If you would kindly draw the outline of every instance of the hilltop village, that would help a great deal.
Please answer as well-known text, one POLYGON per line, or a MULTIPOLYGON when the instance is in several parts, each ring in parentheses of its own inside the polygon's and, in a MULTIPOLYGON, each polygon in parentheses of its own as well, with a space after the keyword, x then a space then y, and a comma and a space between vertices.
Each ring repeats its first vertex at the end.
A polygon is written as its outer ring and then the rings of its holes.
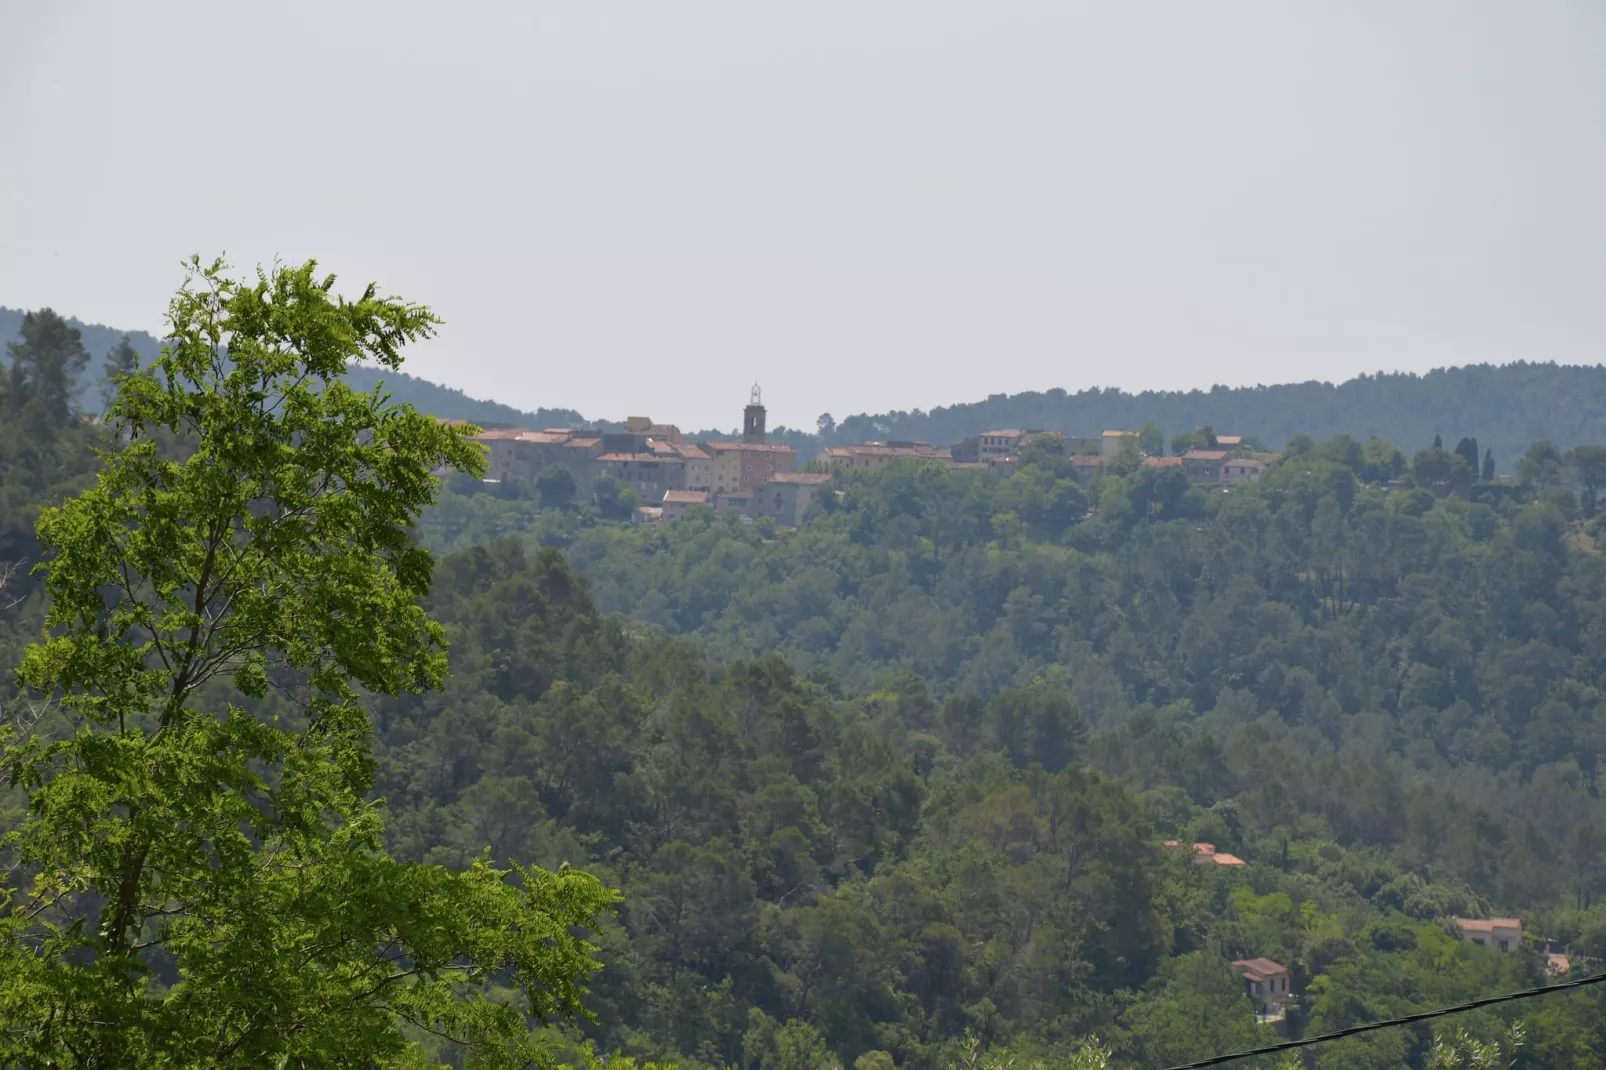
POLYGON ((677 518, 696 505, 737 512, 751 518, 770 517, 783 526, 795 526, 838 468, 876 471, 902 459, 939 462, 952 470, 990 471, 1006 477, 1014 471, 1020 452, 1029 442, 1040 441, 1068 457, 1079 481, 1086 483, 1123 450, 1138 450, 1145 466, 1178 468, 1193 485, 1239 484, 1258 480, 1268 465, 1242 436, 1195 432, 1201 443, 1171 456, 1144 453, 1137 430, 1104 430, 1097 437, 1078 437, 1051 430, 994 428, 946 448, 923 441, 876 441, 825 448, 800 472, 794 447, 766 441, 767 412, 756 384, 744 409, 740 441, 688 441, 676 425, 657 423, 645 416, 631 416, 623 429, 489 427, 474 436, 489 450, 488 480, 520 479, 530 482, 560 466, 571 476, 573 501, 592 501, 600 480, 611 479, 631 489, 641 504, 634 513, 638 523, 677 518))

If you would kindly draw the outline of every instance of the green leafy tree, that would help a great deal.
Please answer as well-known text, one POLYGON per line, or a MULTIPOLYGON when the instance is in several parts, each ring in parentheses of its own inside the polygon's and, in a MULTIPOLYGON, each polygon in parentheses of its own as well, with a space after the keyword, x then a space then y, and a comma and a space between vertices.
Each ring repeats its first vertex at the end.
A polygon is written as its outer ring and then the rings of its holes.
POLYGON ((410 1058, 404 1024, 467 1044, 473 1065, 522 1066, 545 1058, 528 1021, 573 1016, 595 963, 581 933, 614 896, 582 873, 476 863, 464 873, 395 860, 383 848, 363 694, 394 695, 440 686, 446 671, 443 629, 417 603, 431 585, 432 559, 409 539, 411 521, 434 497, 441 465, 479 473, 484 457, 463 432, 338 381, 350 362, 363 358, 395 370, 403 344, 433 333, 430 311, 367 290, 355 300, 337 299, 312 262, 238 282, 196 259, 169 309, 170 342, 149 374, 126 380, 110 417, 133 441, 107 457, 94 487, 43 514, 39 527, 50 606, 45 639, 25 652, 20 681, 60 704, 62 730, 49 737, 6 724, 1 742, 4 778, 27 793, 28 813, 3 841, 11 864, 0 890, 0 1063, 42 1066, 386 1066, 410 1058), (185 438, 193 450, 181 461, 157 449, 156 430, 185 438), (254 715, 271 701, 279 716, 254 715))
POLYGON ((1505 1070, 1515 1064, 1517 1056, 1525 1041, 1525 1031, 1521 1022, 1511 1025, 1506 1035, 1496 1042, 1482 1042, 1461 1030, 1437 1036, 1427 1059, 1428 1070, 1505 1070))
POLYGON ((603 518, 613 520, 629 519, 640 502, 635 490, 623 482, 612 477, 604 476, 596 480, 594 491, 594 499, 599 512, 603 518))
POLYGON ((1181 455, 1192 449, 1216 449, 1218 445, 1216 434, 1210 426, 1203 426, 1187 433, 1180 433, 1171 439, 1171 450, 1174 455, 1181 455))
POLYGON ((537 494, 543 508, 555 508, 570 502, 576 494, 577 485, 572 473, 566 465, 558 464, 546 469, 538 474, 535 481, 537 494))
POLYGON ((1164 435, 1160 428, 1152 422, 1145 422, 1138 431, 1139 446, 1147 456, 1160 456, 1164 454, 1165 442, 1164 435))
POLYGON ((1401 451, 1385 440, 1375 436, 1366 440, 1361 449, 1361 468, 1359 473, 1362 479, 1371 483, 1385 483, 1397 478, 1404 472, 1406 465, 1405 459, 1401 451))
POLYGON ((1574 447, 1565 454, 1564 462, 1575 483, 1582 488, 1584 505, 1586 513, 1593 515, 1600 490, 1606 486, 1606 445, 1587 444, 1574 447))
POLYGON ((1562 484, 1564 477, 1564 462, 1562 452, 1549 440, 1540 440, 1531 444, 1518 461, 1516 475, 1518 482, 1542 491, 1562 484))
POLYGON ((123 335, 119 342, 107 353, 101 386, 101 394, 103 402, 103 412, 109 412, 115 400, 122 380, 137 373, 139 366, 139 353, 131 343, 129 336, 123 335))

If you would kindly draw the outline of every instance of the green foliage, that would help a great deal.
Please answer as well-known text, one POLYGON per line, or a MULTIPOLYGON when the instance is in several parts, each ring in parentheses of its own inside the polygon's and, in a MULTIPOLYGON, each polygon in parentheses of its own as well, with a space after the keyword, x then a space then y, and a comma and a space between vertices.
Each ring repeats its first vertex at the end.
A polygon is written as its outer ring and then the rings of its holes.
MULTIPOLYGON (((430 586, 431 558, 408 540, 409 523, 435 496, 434 468, 479 469, 484 459, 460 431, 337 381, 352 359, 397 366, 402 345, 432 331, 429 311, 367 291, 356 301, 334 298, 311 262, 240 283, 196 261, 169 311, 170 343, 148 374, 124 379, 110 417, 124 444, 105 455, 95 486, 42 514, 39 525, 49 603, 44 640, 26 650, 18 679, 57 709, 49 718, 3 726, 3 773, 27 795, 27 813, 3 839, 8 865, 0 930, 0 1003, 5 1061, 36 1065, 325 1065, 391 1061, 405 1056, 404 1021, 457 1040, 485 1065, 523 1065, 545 1057, 525 1018, 560 1020, 578 1013, 593 949, 579 934, 613 898, 590 876, 477 860, 461 871, 394 860, 384 852, 362 692, 393 696, 439 686, 446 675, 445 633, 416 603, 430 586), (182 436, 193 446, 181 460, 158 448, 156 432, 182 436), (280 716, 252 715, 272 691, 280 716), (489 992, 494 977, 518 994, 512 1001, 489 992)), ((16 359, 70 368, 76 358, 48 357, 42 327, 16 359)), ((37 399, 71 397, 44 372, 28 372, 37 399)))
POLYGON ((575 495, 577 485, 572 474, 566 466, 559 464, 542 471, 536 478, 536 489, 542 508, 559 508, 570 502, 575 495))
POLYGON ((47 308, 24 316, 20 328, 20 341, 7 343, 11 361, 5 392, 8 408, 29 422, 47 421, 54 426, 67 425, 74 420, 73 393, 77 378, 89 361, 89 354, 82 344, 79 331, 51 309, 47 308), (28 415, 31 408, 37 415, 28 415))
POLYGON ((1483 1042, 1459 1030, 1436 1039, 1427 1061, 1428 1070, 1504 1070, 1515 1065, 1517 1052, 1522 1048, 1525 1038, 1524 1030, 1520 1023, 1511 1027, 1506 1036, 1495 1042, 1483 1042))
MULTIPOLYGON (((1467 450, 1431 452, 1415 468, 1386 440, 1295 438, 1259 484, 1204 491, 1130 447, 1085 483, 1052 440, 1030 442, 1011 477, 914 462, 842 475, 795 533, 698 510, 683 521, 635 527, 608 520, 596 504, 543 508, 542 487, 453 476, 409 533, 418 547, 446 550, 429 585, 388 583, 372 562, 415 560, 407 540, 292 554, 306 583, 332 593, 316 604, 296 587, 241 591, 241 624, 283 630, 287 655, 221 667, 183 703, 182 731, 159 730, 163 703, 136 698, 147 660, 97 716, 130 706, 127 728, 96 728, 141 804, 186 831, 184 869, 241 816, 262 832, 228 844, 244 860, 273 849, 367 904, 335 958, 358 964, 380 911, 443 919, 436 949, 496 939, 530 887, 573 907, 596 950, 558 940, 549 960, 578 983, 589 956, 607 964, 586 993, 566 991, 595 1020, 534 1034, 515 973, 468 974, 471 1013, 491 1015, 513 1050, 594 1068, 599 1050, 699 1067, 1149 1066, 1271 1041, 1230 961, 1269 956, 1292 970, 1296 997, 1279 1029, 1292 1036, 1541 983, 1545 960, 1529 948, 1505 955, 1458 940, 1449 917, 1512 912, 1575 958, 1606 955, 1606 818, 1599 801, 1606 582, 1577 453, 1528 486, 1467 479, 1467 450), (1249 861, 1243 868, 1201 864, 1161 840, 1208 841, 1249 861), (347 673, 371 717, 316 682, 347 673), (198 740, 171 771, 132 760, 198 740), (623 889, 619 915, 598 917, 607 885, 623 889), (442 637, 450 637, 452 674, 436 692, 442 637), (288 819, 312 829, 290 856, 288 819)), ((1606 993, 1584 992, 1519 1007, 1527 1036, 1518 1065, 1598 1068, 1606 1056, 1606 993)), ((211 940, 210 989, 256 929, 305 933, 310 914, 285 871, 269 866, 244 907, 179 950, 211 940)), ((153 572, 179 599, 150 614, 170 648, 194 619, 192 577, 208 508, 157 511, 172 562, 153 572)), ((1426 1030, 1391 1030, 1314 1050, 1318 1067, 1428 1066, 1434 1042, 1426 1030)), ((195 435, 158 444, 140 503, 183 490, 202 505, 235 493, 186 466, 195 435)), ((153 1016, 191 987, 167 950, 133 953, 153 1016)), ((207 458, 341 446, 217 432, 207 458)), ((461 1060, 463 1051, 404 1025, 405 1065, 461 1060)), ((33 729, 39 747, 87 754, 67 717, 47 716, 33 729)), ((71 485, 70 475, 39 480, 30 461, 16 499, 34 508, 71 485)), ((76 603, 32 592, 12 613, 19 629, 76 603)), ((1460 1021, 1484 1045, 1501 1037, 1510 1019, 1485 1011, 1460 1021)), ((368 400, 332 384, 315 394, 327 415, 368 400)), ((276 958, 268 968, 239 999, 291 983, 276 958)), ((382 496, 368 491, 325 516, 359 519, 382 496)), ((87 451, 99 434, 81 421, 59 431, 87 451)), ((612 516, 629 516, 623 485, 602 494, 612 516)), ((141 939, 185 925, 164 915, 139 928, 141 939)), ((318 975, 294 993, 327 993, 343 978, 318 975)), ((29 828, 14 804, 0 795, 0 821, 29 828)), ((395 1005, 371 1019, 394 1042, 395 1005)), ((125 645, 80 628, 85 649, 125 645)), ((14 657, 16 632, 0 631, 0 660, 14 657)))
POLYGON ((132 345, 128 336, 124 335, 116 346, 106 354, 101 385, 102 412, 109 412, 116 399, 123 380, 137 373, 140 362, 140 355, 137 349, 132 345))
POLYGON ((604 520, 628 520, 640 502, 634 489, 621 481, 608 476, 602 476, 595 481, 593 494, 597 509, 604 520))

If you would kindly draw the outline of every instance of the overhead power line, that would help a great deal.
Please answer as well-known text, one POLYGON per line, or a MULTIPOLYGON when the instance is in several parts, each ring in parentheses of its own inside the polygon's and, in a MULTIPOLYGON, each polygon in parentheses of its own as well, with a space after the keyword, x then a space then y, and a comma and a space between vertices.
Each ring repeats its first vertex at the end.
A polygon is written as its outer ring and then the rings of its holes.
POLYGON ((1386 1020, 1354 1026, 1332 1032, 1174 1066, 1168 1070, 1199 1070, 1242 1059, 1310 1046, 1364 1033, 1443 1017, 1499 1004, 1575 989, 1606 982, 1606 973, 1497 996, 1483 998, 1454 1006, 1421 1012, 1386 1020))

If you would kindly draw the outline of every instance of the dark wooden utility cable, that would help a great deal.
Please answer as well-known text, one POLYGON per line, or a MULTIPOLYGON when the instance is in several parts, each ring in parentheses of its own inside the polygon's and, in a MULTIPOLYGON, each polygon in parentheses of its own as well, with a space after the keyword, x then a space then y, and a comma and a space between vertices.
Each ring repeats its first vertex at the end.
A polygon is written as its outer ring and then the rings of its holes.
POLYGON ((1476 1000, 1454 1006, 1416 1013, 1397 1018, 1355 1026, 1332 1032, 1174 1066, 1168 1070, 1198 1070, 1242 1059, 1310 1046, 1364 1033, 1461 1013, 1493 1005, 1540 996, 1606 982, 1606 973, 1579 979, 1476 1000))

